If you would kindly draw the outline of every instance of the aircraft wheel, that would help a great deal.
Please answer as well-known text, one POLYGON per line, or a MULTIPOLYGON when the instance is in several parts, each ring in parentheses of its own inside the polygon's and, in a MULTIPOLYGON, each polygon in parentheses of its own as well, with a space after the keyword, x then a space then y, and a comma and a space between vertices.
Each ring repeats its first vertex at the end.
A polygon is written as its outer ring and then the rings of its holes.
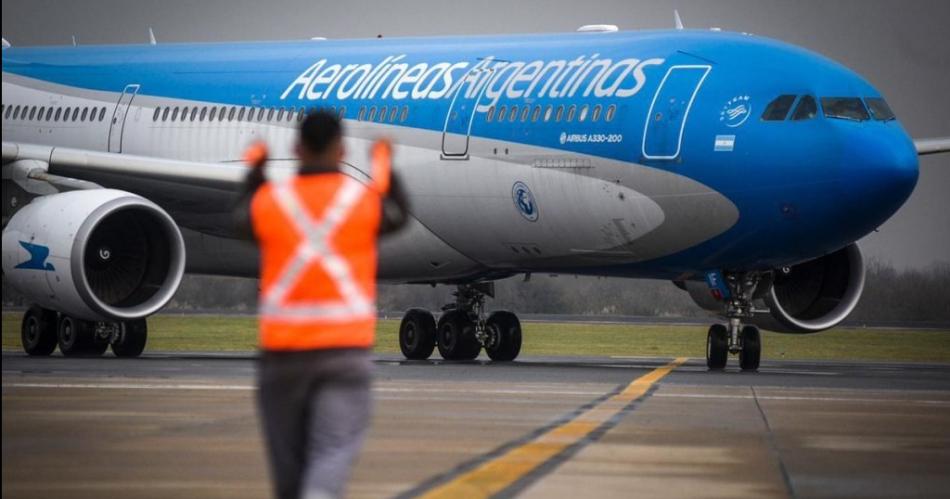
POLYGON ((498 311, 491 314, 485 323, 488 330, 488 341, 485 347, 486 354, 494 361, 512 361, 519 355, 522 343, 522 331, 519 319, 514 313, 503 311, 498 311))
POLYGON ((447 360, 472 360, 478 356, 481 346, 475 336, 475 325, 465 312, 452 310, 443 314, 439 322, 437 332, 437 346, 442 357, 447 360))
POLYGON ((64 314, 60 318, 57 331, 58 343, 60 350, 64 356, 78 356, 96 354, 93 350, 94 344, 94 333, 92 325, 90 322, 69 316, 64 314))
POLYGON ((742 370, 757 370, 760 364, 761 348, 760 332, 758 328, 754 326, 746 326, 742 328, 740 335, 742 344, 739 354, 739 363, 742 370))
POLYGON ((21 340, 24 351, 31 356, 48 356, 54 351, 57 345, 57 317, 54 311, 34 305, 27 310, 23 317, 21 327, 21 340))
POLYGON ((121 333, 112 346, 113 353, 118 357, 138 357, 143 351, 145 347, 147 339, 147 323, 145 318, 137 320, 120 323, 121 333))
POLYGON ((728 357, 728 330, 723 324, 714 324, 709 329, 707 337, 707 346, 706 353, 707 367, 712 370, 720 370, 725 368, 728 357))
POLYGON ((401 322, 399 332, 399 342, 401 351, 407 359, 418 360, 428 359, 434 350, 436 341, 436 324, 432 314, 428 310, 418 309, 411 309, 406 312, 401 322))

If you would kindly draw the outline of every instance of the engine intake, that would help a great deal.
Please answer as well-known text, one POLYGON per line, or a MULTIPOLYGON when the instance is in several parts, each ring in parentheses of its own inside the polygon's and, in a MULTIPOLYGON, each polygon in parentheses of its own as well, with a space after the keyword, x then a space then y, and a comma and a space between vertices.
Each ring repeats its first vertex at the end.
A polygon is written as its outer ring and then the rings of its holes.
POLYGON ((764 328, 781 332, 798 333, 814 333, 831 328, 843 321, 855 308, 862 294, 865 281, 865 271, 862 254, 855 243, 820 258, 793 266, 786 272, 779 271, 775 273, 771 289, 764 295, 764 301, 770 311, 769 316, 757 317, 755 322, 764 328))
POLYGON ((39 305, 83 319, 127 321, 150 316, 167 304, 177 290, 184 272, 185 252, 182 236, 173 219, 157 205, 139 196, 119 190, 97 189, 61 193, 38 198, 16 213, 3 231, 3 270, 11 285, 39 305))

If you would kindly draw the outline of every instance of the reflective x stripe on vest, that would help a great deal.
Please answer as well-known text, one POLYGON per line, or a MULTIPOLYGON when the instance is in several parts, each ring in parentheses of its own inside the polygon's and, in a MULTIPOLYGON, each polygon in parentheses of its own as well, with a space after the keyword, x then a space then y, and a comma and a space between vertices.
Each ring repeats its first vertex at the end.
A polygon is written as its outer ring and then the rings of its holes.
POLYGON ((293 255, 285 264, 272 286, 262 292, 260 312, 263 320, 274 319, 284 322, 304 321, 337 322, 375 317, 375 307, 372 299, 366 296, 354 278, 349 262, 334 251, 331 241, 339 226, 344 222, 367 188, 358 181, 347 176, 328 206, 321 220, 314 220, 304 206, 296 190, 290 180, 274 184, 273 198, 290 223, 294 225, 301 237, 293 255), (286 298, 310 265, 321 265, 339 292, 341 299, 336 301, 287 302, 286 298))

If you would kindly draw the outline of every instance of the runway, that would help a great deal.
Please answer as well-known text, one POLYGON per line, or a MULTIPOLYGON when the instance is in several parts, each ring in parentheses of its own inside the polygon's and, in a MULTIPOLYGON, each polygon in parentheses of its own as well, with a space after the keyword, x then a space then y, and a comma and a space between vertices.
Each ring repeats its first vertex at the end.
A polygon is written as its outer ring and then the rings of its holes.
MULTIPOLYGON (((512 364, 409 362, 385 355, 377 361, 376 404, 372 429, 349 488, 349 497, 453 497, 485 491, 500 497, 945 497, 950 480, 950 365, 765 361, 759 373, 707 372, 702 359, 527 357, 512 364)), ((252 356, 151 353, 140 359, 102 359, 31 358, 7 350, 3 354, 2 493, 4 498, 89 497, 266 497, 269 487, 254 406, 254 362, 252 356)))

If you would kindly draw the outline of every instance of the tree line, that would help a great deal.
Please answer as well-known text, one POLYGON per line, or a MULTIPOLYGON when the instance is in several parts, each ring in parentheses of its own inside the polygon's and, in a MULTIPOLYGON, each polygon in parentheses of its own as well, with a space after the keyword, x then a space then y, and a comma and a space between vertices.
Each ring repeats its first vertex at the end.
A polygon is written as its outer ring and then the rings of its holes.
MULTIPOLYGON (((520 276, 495 282, 496 297, 488 301, 488 309, 507 309, 523 313, 595 315, 627 315, 661 317, 701 317, 706 315, 686 294, 668 281, 559 275, 535 275, 526 281, 520 276)), ((862 299, 850 319, 855 322, 897 322, 901 323, 950 322, 950 263, 935 264, 923 269, 898 270, 891 265, 877 260, 867 262, 867 281, 862 299)), ((185 277, 180 288, 166 310, 177 312, 206 312, 253 313, 256 309, 258 281, 253 279, 190 275, 185 277)), ((380 312, 394 316, 411 307, 421 307, 436 311, 451 300, 454 286, 405 285, 380 285, 378 300, 380 312)), ((27 302, 3 281, 2 295, 4 308, 28 306, 27 302)))

